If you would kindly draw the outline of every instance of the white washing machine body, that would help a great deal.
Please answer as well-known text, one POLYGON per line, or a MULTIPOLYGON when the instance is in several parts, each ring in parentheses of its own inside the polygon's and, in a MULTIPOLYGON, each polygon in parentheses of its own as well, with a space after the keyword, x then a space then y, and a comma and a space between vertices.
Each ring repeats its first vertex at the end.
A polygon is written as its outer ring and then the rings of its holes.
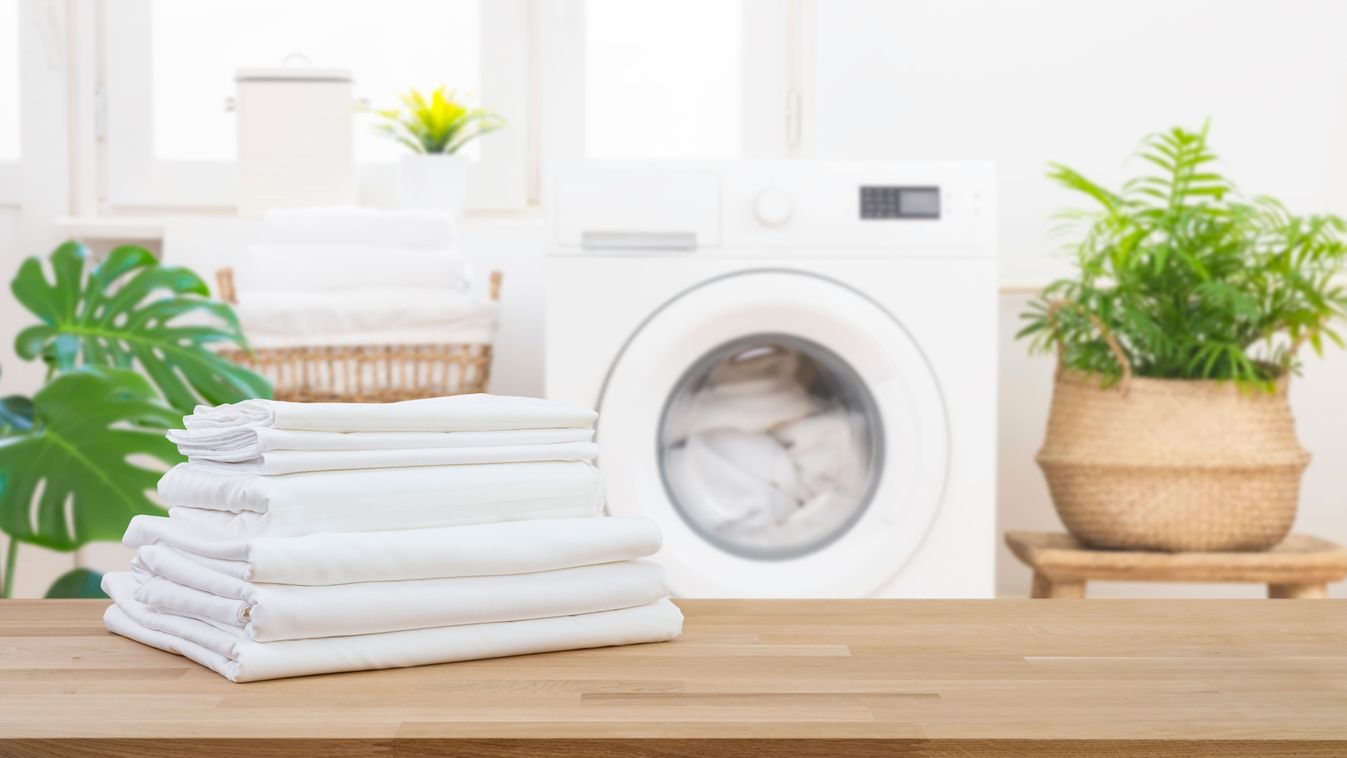
MULTIPOLYGON (((645 515, 659 521, 666 539, 658 558, 676 595, 691 597, 990 597, 993 591, 995 527, 996 278, 994 176, 990 165, 970 162, 870 162, 745 161, 713 164, 568 163, 553 168, 545 187, 549 219, 545 367, 547 396, 598 408, 597 436, 611 515, 645 515), (782 344, 821 361, 810 376, 836 372, 868 430, 862 445, 867 482, 843 520, 815 529, 809 540, 774 552, 738 538, 722 538, 668 471, 680 447, 668 444, 672 414, 709 359, 749 362, 782 344)), ((752 401, 736 402, 728 413, 751 413, 752 401)))

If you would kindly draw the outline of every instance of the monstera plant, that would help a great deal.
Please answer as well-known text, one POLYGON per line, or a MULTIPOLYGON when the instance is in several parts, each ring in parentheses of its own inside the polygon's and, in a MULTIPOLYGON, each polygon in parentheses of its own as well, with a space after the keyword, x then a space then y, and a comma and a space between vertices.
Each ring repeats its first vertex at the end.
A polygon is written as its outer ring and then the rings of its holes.
MULTIPOLYGON (((198 403, 215 404, 271 395, 265 379, 223 359, 209 348, 213 342, 247 347, 230 306, 212 299, 204 282, 188 269, 161 265, 147 249, 121 246, 96 265, 85 246, 67 242, 50 255, 50 279, 41 259, 27 258, 12 283, 13 296, 41 321, 19 332, 14 348, 22 359, 41 359, 48 366, 47 383, 30 400, 17 395, 0 399, 0 528, 10 537, 0 594, 11 595, 17 547, 21 541, 67 552, 94 541, 118 540, 133 515, 161 512, 149 496, 163 470, 181 459, 164 434, 198 403)), ((85 596, 97 593, 97 574, 78 568, 57 580, 47 596, 85 596)))

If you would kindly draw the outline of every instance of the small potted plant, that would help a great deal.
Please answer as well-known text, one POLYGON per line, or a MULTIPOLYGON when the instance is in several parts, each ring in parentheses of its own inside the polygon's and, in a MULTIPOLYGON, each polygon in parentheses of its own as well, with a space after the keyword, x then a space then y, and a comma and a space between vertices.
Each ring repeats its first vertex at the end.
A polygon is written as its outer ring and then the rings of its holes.
POLYGON ((474 140, 505 125, 505 120, 497 114, 482 108, 469 106, 454 93, 439 86, 427 96, 414 89, 400 97, 403 106, 377 111, 377 131, 409 148, 413 153, 402 157, 402 198, 404 206, 448 210, 457 215, 462 212, 466 197, 469 160, 458 151, 474 140))
POLYGON ((1095 209, 1062 213, 1075 261, 1075 276, 1050 283, 1023 316, 1029 323, 1017 336, 1031 338, 1033 349, 1056 351, 1058 366, 1046 438, 1037 460, 1046 476, 1057 511, 1073 536, 1094 547, 1167 550, 1254 550, 1272 547, 1288 534, 1298 503, 1300 479, 1310 457, 1297 441, 1287 397, 1288 376, 1298 371, 1298 351, 1307 344, 1318 354, 1326 341, 1343 344, 1333 325, 1347 314, 1347 296, 1335 280, 1346 254, 1343 220, 1334 216, 1296 216, 1271 197, 1244 198, 1214 168, 1205 128, 1196 132, 1178 129, 1145 138, 1137 157, 1151 169, 1112 192, 1063 165, 1053 164, 1049 178, 1094 200, 1095 209))

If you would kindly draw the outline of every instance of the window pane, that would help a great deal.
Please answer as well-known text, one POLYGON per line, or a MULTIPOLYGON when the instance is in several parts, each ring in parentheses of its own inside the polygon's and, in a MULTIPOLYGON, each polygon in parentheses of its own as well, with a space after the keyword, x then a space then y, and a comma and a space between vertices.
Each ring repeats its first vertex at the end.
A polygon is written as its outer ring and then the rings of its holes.
MULTIPOLYGON (((153 5, 154 141, 157 156, 169 160, 234 160, 236 153, 235 114, 225 111, 225 100, 235 94, 234 76, 237 68, 275 67, 291 54, 302 54, 317 68, 347 68, 353 73, 355 97, 368 99, 374 108, 393 106, 399 93, 412 86, 425 90, 443 84, 475 100, 479 87, 479 0, 221 0, 155 0, 153 5)), ((364 114, 355 119, 356 158, 362 161, 393 160, 406 149, 371 132, 371 118, 364 114)))
POLYGON ((588 0, 586 7, 586 110, 587 152, 592 158, 709 158, 738 156, 741 150, 741 3, 724 0, 684 0, 662 3, 623 0, 588 0))
POLYGON ((19 102, 18 0, 0 0, 0 160, 13 160, 18 158, 20 153, 19 128, 19 102))

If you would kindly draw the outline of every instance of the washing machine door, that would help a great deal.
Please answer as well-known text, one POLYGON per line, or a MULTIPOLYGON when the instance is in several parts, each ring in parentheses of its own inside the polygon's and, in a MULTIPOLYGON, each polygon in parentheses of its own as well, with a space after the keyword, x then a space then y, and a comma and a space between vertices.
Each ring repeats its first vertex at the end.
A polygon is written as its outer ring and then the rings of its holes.
POLYGON ((610 514, 651 517, 660 523, 666 540, 660 555, 672 592, 685 597, 865 597, 880 589, 915 551, 940 505, 948 448, 944 407, 935 377, 914 339, 889 312, 853 288, 822 276, 786 270, 753 270, 709 280, 667 301, 634 333, 614 363, 600 399, 598 435, 610 514))

